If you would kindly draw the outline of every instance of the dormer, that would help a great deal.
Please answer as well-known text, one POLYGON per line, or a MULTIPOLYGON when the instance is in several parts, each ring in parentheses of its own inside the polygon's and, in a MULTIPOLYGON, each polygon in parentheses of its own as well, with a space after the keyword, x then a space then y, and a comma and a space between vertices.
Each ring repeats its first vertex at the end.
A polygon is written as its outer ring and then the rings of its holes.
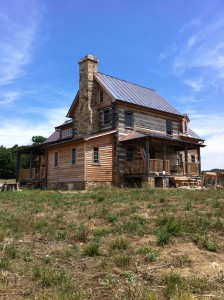
POLYGON ((72 120, 68 120, 67 122, 66 120, 63 124, 56 127, 55 126, 55 130, 59 132, 60 134, 60 139, 67 139, 72 137, 73 135, 73 124, 72 120))
POLYGON ((188 134, 189 130, 189 124, 190 120, 187 114, 184 114, 184 116, 180 125, 180 131, 185 134, 188 134))

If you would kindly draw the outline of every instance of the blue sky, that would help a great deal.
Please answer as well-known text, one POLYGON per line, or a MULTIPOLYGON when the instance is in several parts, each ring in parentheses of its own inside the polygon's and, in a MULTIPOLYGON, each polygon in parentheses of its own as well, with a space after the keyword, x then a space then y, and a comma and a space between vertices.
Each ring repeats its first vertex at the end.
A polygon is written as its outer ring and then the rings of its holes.
POLYGON ((62 123, 78 89, 78 60, 88 54, 92 54, 99 59, 98 71, 154 89, 177 109, 182 113, 187 113, 191 120, 190 127, 204 139, 207 146, 202 152, 202 169, 224 168, 224 0, 113 0, 0 0, 0 145, 10 147, 16 144, 29 145, 33 135, 48 136, 54 131, 54 127, 62 123))

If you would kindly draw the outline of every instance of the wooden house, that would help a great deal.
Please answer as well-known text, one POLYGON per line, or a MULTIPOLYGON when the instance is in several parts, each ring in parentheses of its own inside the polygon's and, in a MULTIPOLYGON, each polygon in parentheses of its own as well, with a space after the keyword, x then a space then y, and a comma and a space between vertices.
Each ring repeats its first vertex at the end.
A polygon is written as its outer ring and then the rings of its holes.
POLYGON ((59 126, 55 127, 55 131, 43 144, 31 146, 18 152, 17 169, 17 179, 22 184, 29 182, 50 188, 71 189, 85 189, 92 186, 110 184, 123 185, 134 183, 142 184, 144 181, 152 186, 160 186, 167 187, 182 181, 197 180, 201 175, 201 164, 200 149, 205 141, 189 128, 189 116, 180 113, 165 100, 154 90, 97 72, 98 60, 89 54, 79 61, 79 89, 67 114, 68 121, 59 126), (19 170, 19 157, 22 152, 30 155, 30 168, 25 170, 19 170))

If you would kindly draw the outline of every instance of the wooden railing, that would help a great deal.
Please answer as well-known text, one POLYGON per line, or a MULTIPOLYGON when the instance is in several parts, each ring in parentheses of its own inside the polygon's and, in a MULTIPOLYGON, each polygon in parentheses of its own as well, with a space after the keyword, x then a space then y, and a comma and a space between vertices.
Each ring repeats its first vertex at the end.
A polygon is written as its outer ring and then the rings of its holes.
POLYGON ((37 173, 35 169, 36 168, 28 169, 20 169, 19 172, 19 180, 31 180, 41 178, 45 178, 45 167, 41 167, 39 172, 37 173))
MULTIPOLYGON (((125 166, 125 174, 130 174, 128 175, 135 174, 146 174, 146 160, 129 160, 131 161, 126 161, 125 166)), ((150 159, 149 162, 149 173, 163 173, 164 169, 163 165, 164 161, 159 159, 150 159)), ((169 160, 166 160, 166 174, 170 174, 170 164, 169 160)))
MULTIPOLYGON (((188 162, 188 175, 193 175, 198 176, 199 174, 199 164, 197 163, 188 162)), ((187 174, 186 169, 186 162, 181 163, 183 164, 183 175, 186 175, 187 174)))

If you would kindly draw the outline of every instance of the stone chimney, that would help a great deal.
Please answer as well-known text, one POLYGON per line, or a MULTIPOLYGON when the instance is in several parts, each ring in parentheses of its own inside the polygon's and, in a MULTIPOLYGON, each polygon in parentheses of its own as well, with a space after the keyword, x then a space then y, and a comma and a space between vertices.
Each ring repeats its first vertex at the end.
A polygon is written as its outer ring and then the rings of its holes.
POLYGON ((85 134, 90 134, 97 131, 98 127, 96 123, 97 113, 94 108, 96 99, 96 87, 93 78, 94 72, 97 72, 97 68, 98 60, 97 58, 91 55, 87 55, 79 61, 79 104, 77 120, 77 130, 78 136, 87 135, 85 134))

